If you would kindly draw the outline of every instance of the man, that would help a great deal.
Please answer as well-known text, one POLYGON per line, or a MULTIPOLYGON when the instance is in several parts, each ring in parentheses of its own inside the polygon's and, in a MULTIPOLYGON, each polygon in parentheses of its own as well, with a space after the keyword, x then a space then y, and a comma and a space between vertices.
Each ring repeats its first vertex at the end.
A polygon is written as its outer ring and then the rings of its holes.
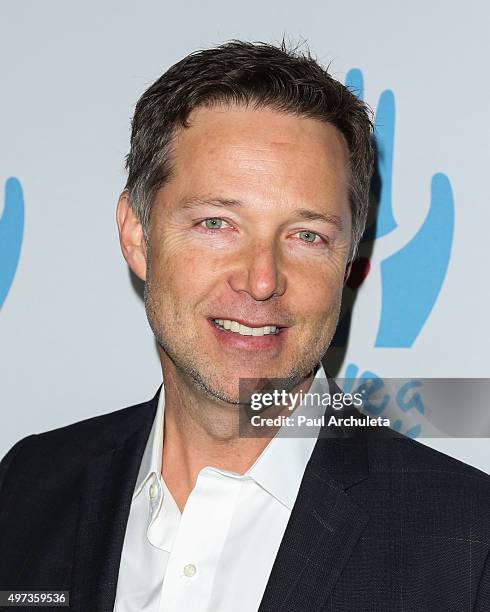
MULTIPOLYGON (((84 611, 247 611, 490 610, 490 478, 479 471, 387 429, 318 425, 314 435, 294 436, 252 435, 239 381, 283 380, 283 389, 303 393, 335 388, 320 365, 337 326, 342 292, 365 225, 373 160, 370 117, 365 105, 307 55, 270 45, 233 42, 188 56, 167 71, 140 98, 133 118, 128 182, 117 204, 117 221, 122 252, 131 270, 145 282, 145 307, 158 347, 164 383, 151 401, 19 441, 2 460, 0 476, 0 589, 70 591, 70 609, 84 611)), ((310 413, 302 402, 293 414, 310 413)), ((359 413, 344 405, 342 415, 359 413)), ((291 413, 289 405, 274 414, 291 413)))

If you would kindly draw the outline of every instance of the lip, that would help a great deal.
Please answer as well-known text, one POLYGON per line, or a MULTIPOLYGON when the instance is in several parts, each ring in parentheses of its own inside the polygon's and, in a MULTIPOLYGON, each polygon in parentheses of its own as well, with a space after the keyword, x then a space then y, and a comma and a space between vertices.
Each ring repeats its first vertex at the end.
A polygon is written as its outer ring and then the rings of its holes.
POLYGON ((288 327, 285 325, 273 322, 265 322, 261 323, 243 319, 237 318, 231 318, 226 316, 216 315, 217 316, 209 317, 209 319, 211 322, 218 319, 221 320, 230 320, 235 321, 241 324, 251 328, 255 328, 269 326, 274 326, 280 329, 288 327))
MULTIPOLYGON (((243 336, 235 332, 218 328, 213 322, 212 318, 206 319, 211 331, 223 350, 239 350, 244 352, 271 351, 277 352, 282 346, 289 330, 285 326, 275 334, 269 334, 262 336, 243 336)), ((249 322, 248 326, 253 327, 249 322)), ((247 325, 247 323, 242 324, 247 325)))

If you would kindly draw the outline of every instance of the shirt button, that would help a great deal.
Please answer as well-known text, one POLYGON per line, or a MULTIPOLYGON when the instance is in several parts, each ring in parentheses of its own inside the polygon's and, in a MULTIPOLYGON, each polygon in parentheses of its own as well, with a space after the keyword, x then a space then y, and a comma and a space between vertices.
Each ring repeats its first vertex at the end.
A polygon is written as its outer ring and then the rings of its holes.
POLYGON ((191 577, 195 575, 197 570, 196 566, 193 564, 188 564, 184 566, 183 571, 185 576, 187 577, 191 577))
POLYGON ((153 499, 156 497, 157 497, 158 492, 158 488, 155 482, 150 486, 149 495, 150 493, 150 498, 153 499))

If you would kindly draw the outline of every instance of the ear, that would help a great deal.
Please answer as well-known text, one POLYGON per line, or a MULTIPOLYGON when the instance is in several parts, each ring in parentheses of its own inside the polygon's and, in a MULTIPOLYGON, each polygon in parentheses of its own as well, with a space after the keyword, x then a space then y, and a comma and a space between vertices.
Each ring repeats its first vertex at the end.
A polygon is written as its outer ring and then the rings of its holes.
POLYGON ((349 277, 351 270, 353 261, 351 260, 352 261, 348 262, 344 273, 343 285, 345 286, 346 283, 349 277))
POLYGON ((146 246, 141 223, 131 207, 129 197, 129 192, 126 190, 121 193, 118 201, 116 213, 116 219, 118 228, 120 244, 123 255, 127 263, 133 272, 142 280, 146 281, 146 246))

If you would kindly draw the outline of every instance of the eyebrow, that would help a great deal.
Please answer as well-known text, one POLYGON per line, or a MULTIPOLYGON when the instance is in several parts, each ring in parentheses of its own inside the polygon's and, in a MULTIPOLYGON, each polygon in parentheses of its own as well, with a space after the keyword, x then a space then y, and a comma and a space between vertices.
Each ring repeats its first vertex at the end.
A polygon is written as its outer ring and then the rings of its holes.
MULTIPOLYGON (((186 198, 182 203, 181 208, 186 210, 208 205, 223 208, 238 208, 244 205, 242 201, 234 199, 224 198, 207 198, 194 197, 186 198)), ((293 215, 295 219, 314 221, 321 221, 333 225, 341 232, 343 231, 343 225, 339 216, 332 214, 326 214, 304 208, 300 208, 295 210, 293 215)))
POLYGON ((311 220, 313 221, 318 220, 333 225, 342 233, 343 225, 341 220, 339 216, 331 214, 325 214, 314 211, 307 209, 302 208, 295 210, 294 216, 299 219, 306 220, 311 220))

